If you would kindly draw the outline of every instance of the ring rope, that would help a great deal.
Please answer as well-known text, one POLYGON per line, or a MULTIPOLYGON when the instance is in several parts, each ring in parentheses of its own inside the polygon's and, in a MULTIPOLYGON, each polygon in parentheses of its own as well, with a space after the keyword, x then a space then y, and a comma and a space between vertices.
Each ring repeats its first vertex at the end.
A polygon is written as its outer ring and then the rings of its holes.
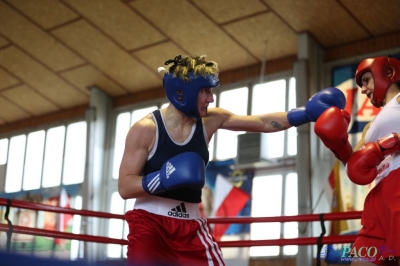
MULTIPOLYGON (((310 222, 321 221, 322 232, 319 237, 309 237, 286 239, 254 240, 224 241, 218 241, 219 247, 241 247, 264 246, 306 245, 318 245, 342 243, 353 243, 357 235, 328 236, 324 236, 326 232, 324 221, 331 221, 349 219, 357 219, 361 218, 361 211, 352 211, 350 212, 343 212, 319 214, 306 214, 293 216, 261 217, 239 217, 207 218, 208 224, 235 223, 233 224, 242 223, 277 222, 310 222)), ((84 241, 111 244, 128 245, 127 240, 81 234, 77 234, 50 230, 20 226, 13 226, 8 217, 11 207, 22 208, 40 211, 44 211, 102 218, 124 219, 124 215, 114 214, 110 213, 59 207, 36 203, 0 198, 0 206, 8 206, 5 217, 8 222, 8 225, 0 223, 0 231, 8 232, 10 236, 7 241, 11 241, 11 234, 16 233, 49 237, 84 241)))

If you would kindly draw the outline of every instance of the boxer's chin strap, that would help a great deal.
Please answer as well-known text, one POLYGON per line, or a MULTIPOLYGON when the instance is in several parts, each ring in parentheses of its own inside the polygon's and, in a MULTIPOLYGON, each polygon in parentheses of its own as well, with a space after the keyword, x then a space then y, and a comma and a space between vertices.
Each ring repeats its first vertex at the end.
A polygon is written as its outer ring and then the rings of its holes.
POLYGON ((326 232, 326 230, 324 222, 324 215, 322 212, 319 216, 321 225, 321 229, 322 231, 320 235, 317 239, 317 266, 320 266, 321 264, 321 258, 320 254, 323 246, 322 241, 323 238, 326 232))

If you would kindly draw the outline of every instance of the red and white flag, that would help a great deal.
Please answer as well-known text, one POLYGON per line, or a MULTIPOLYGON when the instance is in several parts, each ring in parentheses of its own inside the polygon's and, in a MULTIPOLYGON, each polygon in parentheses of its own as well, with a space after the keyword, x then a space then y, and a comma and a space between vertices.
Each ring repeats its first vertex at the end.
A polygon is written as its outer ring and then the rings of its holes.
MULTIPOLYGON (((243 190, 235 186, 226 178, 222 175, 218 174, 216 179, 214 197, 214 217, 236 217, 243 208, 250 198, 250 195, 243 190)), ((214 231, 214 236, 217 241, 222 237, 230 225, 231 224, 215 224, 214 231)))

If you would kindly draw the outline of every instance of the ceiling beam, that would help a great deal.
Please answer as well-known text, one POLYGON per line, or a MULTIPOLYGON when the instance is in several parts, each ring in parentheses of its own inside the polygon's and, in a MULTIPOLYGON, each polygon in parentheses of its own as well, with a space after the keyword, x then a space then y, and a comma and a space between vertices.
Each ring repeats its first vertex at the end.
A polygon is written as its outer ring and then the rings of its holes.
POLYGON ((81 117, 84 117, 87 109, 89 105, 83 105, 77 107, 53 113, 31 118, 26 119, 12 123, 0 126, 0 134, 8 133, 23 130, 28 128, 32 128, 37 126, 44 125, 81 117))

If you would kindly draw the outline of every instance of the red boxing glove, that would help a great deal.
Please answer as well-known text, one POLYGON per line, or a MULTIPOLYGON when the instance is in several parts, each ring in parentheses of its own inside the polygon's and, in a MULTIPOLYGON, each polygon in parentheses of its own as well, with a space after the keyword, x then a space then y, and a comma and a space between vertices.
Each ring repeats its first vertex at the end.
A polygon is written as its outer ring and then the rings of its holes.
POLYGON ((359 185, 366 185, 371 183, 376 177, 378 173, 377 166, 384 160, 385 156, 396 153, 396 152, 400 151, 400 141, 398 135, 395 133, 393 133, 380 139, 375 143, 374 142, 368 143, 364 145, 356 152, 351 156, 347 163, 346 168, 347 174, 352 182, 359 185))
POLYGON ((350 117, 349 113, 344 110, 341 110, 336 107, 331 107, 324 111, 317 120, 314 127, 314 131, 324 144, 328 148, 332 151, 336 158, 345 163, 347 162, 353 152, 352 147, 348 140, 348 132, 347 134, 348 126, 350 121, 350 117))

